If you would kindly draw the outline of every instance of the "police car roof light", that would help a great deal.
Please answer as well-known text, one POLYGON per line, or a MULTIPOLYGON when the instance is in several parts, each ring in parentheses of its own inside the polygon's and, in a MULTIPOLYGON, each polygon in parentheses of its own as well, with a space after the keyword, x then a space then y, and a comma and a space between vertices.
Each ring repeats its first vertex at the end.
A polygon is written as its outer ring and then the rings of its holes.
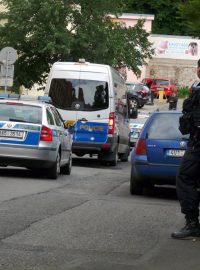
POLYGON ((48 103, 52 103, 52 101, 51 97, 45 96, 31 96, 16 94, 0 93, 0 99, 12 99, 17 100, 32 101, 36 101, 48 103))
POLYGON ((41 101, 48 103, 52 103, 52 101, 51 97, 47 96, 38 96, 38 100, 41 101))
POLYGON ((8 98, 9 95, 6 93, 0 93, 0 99, 4 99, 8 98))

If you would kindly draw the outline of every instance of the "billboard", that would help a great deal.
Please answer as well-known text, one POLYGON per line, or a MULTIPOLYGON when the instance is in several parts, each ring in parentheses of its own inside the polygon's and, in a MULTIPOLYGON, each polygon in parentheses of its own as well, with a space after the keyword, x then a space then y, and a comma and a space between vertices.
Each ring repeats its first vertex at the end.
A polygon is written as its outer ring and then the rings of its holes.
POLYGON ((157 35, 152 35, 151 37, 150 35, 150 40, 153 44, 153 48, 155 49, 155 53, 154 57, 157 58, 164 58, 181 59, 192 60, 196 60, 200 58, 200 40, 198 39, 194 39, 186 37, 167 36, 157 35))

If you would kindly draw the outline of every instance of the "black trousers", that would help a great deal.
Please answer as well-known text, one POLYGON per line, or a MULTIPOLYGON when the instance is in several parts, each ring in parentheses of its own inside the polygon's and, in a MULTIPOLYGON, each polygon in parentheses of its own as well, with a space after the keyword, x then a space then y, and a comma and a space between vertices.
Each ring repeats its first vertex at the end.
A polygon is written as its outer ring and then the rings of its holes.
POLYGON ((150 95, 151 99, 151 103, 154 103, 154 97, 155 99, 154 93, 155 92, 151 90, 151 97, 150 95))
POLYGON ((186 218, 195 220, 198 219, 199 213, 199 196, 197 188, 198 188, 200 176, 200 149, 192 150, 193 149, 188 149, 183 157, 177 174, 176 185, 177 192, 178 198, 180 202, 181 207, 181 211, 184 215, 185 213, 186 218))
POLYGON ((177 108, 177 102, 170 102, 169 105, 169 110, 176 110, 177 108))

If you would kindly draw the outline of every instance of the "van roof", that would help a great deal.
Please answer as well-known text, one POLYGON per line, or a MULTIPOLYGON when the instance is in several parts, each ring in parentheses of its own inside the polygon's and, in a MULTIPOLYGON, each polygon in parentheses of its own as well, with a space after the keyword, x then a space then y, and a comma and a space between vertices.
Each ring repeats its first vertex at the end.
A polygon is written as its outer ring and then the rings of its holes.
POLYGON ((108 69, 112 69, 113 68, 108 65, 99 64, 86 62, 85 63, 73 62, 55 62, 52 67, 54 70, 58 70, 62 71, 69 70, 79 71, 80 70, 92 72, 97 72, 98 70, 98 73, 107 73, 108 71, 108 69))

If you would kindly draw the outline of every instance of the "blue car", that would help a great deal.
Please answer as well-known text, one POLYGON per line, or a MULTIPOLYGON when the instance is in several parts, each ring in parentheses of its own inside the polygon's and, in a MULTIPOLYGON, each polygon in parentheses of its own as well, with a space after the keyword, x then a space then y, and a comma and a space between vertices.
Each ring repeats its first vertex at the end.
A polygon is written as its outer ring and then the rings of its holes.
POLYGON ((142 194, 144 187, 152 187, 155 185, 175 185, 176 174, 182 157, 187 147, 189 135, 182 135, 179 129, 179 117, 181 116, 181 112, 175 111, 156 111, 151 114, 144 126, 131 156, 131 168, 130 189, 130 193, 139 195, 142 194))

